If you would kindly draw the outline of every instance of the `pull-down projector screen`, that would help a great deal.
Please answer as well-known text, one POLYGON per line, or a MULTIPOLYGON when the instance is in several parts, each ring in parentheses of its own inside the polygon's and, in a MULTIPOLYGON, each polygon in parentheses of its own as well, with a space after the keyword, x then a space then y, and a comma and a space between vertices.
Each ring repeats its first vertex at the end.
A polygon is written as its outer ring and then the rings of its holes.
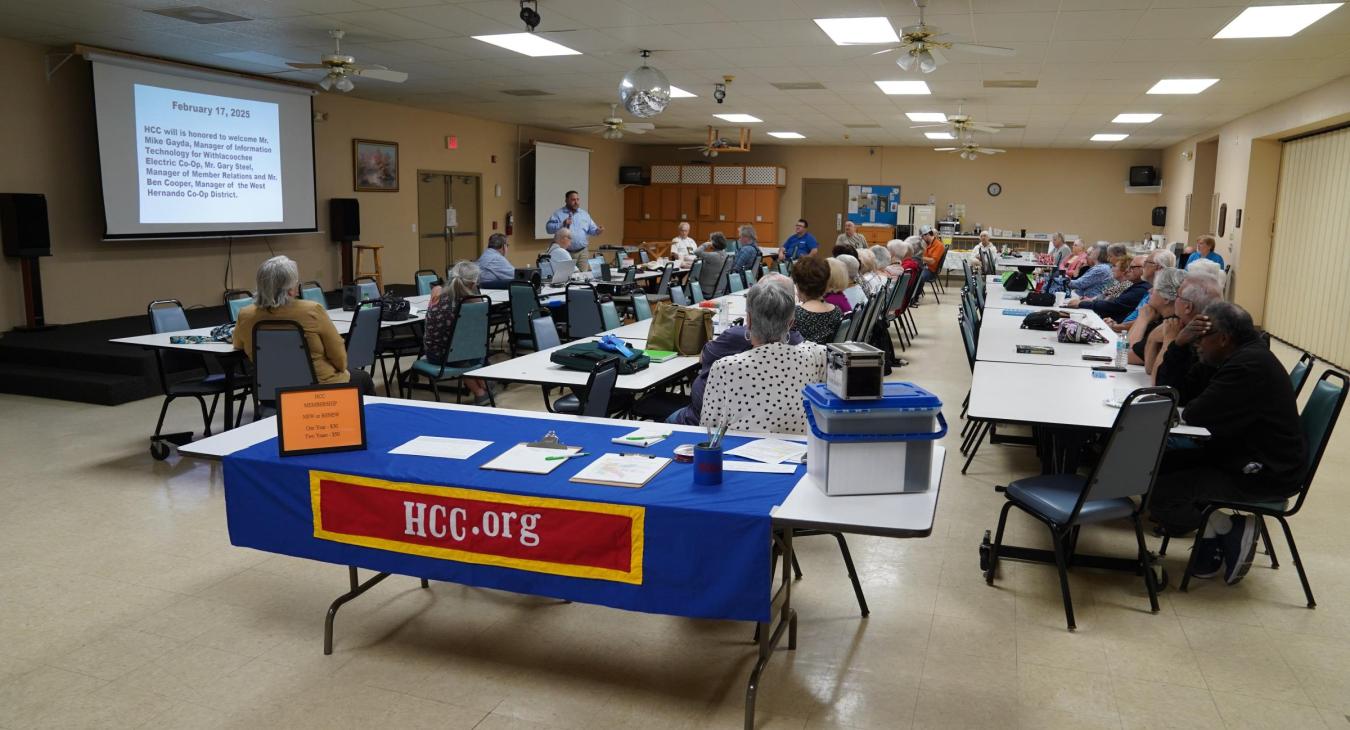
POLYGON ((565 204, 565 193, 572 190, 578 191, 583 209, 589 205, 589 169, 590 149, 540 142, 535 142, 535 239, 544 239, 553 237, 545 228, 551 215, 565 204))
POLYGON ((316 231, 316 215, 311 92, 300 88, 110 56, 91 54, 107 239, 186 238, 309 232, 316 231))

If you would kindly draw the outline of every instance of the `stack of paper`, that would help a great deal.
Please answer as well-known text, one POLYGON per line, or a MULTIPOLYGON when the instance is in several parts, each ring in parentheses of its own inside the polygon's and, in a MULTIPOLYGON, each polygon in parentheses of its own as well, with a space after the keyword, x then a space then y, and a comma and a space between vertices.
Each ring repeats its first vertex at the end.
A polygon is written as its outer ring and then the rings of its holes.
POLYGON ((634 488, 642 487, 671 462, 671 458, 631 454, 616 454, 611 453, 601 455, 569 480, 571 481, 634 488))
POLYGON ((472 456, 483 448, 492 444, 492 442, 479 440, 428 436, 419 436, 391 450, 390 454, 410 455, 454 459, 466 459, 472 456))
POLYGON ((726 455, 737 456, 768 464, 777 464, 787 461, 800 463, 806 454, 807 446, 803 443, 770 438, 751 441, 733 449, 726 451, 726 455))
POLYGON ((570 456, 579 452, 580 447, 567 447, 563 449, 534 447, 523 444, 518 444, 482 466, 483 469, 487 469, 536 474, 548 474, 567 461, 570 456))
POLYGON ((612 443, 625 446, 646 447, 656 444, 670 436, 670 432, 663 429, 639 429, 625 435, 611 439, 612 443))

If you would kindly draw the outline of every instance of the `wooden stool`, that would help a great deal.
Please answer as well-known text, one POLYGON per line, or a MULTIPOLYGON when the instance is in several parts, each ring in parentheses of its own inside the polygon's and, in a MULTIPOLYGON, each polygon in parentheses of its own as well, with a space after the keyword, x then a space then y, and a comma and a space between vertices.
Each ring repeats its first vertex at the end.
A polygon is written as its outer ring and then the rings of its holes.
POLYGON ((365 276, 373 277, 376 281, 380 291, 385 291, 382 278, 381 257, 382 244, 361 244, 353 243, 352 247, 355 255, 354 272, 353 278, 356 279, 365 276), (365 250, 372 252, 373 262, 373 269, 368 271, 362 268, 362 254, 365 250))

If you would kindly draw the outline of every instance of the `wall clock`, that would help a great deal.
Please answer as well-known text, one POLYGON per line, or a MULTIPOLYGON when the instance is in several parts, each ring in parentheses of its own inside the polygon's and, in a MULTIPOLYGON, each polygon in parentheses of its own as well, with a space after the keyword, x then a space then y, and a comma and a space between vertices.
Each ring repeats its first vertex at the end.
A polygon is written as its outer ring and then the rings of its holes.
POLYGON ((987 187, 987 193, 991 196, 996 197, 1000 195, 1002 191, 1002 185, 996 182, 991 182, 987 187))

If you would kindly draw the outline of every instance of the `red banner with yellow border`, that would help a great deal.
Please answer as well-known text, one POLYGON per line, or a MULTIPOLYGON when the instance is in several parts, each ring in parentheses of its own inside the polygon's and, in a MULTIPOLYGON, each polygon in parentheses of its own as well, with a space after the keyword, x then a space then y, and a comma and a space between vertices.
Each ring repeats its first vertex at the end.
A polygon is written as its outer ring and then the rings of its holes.
POLYGON ((310 470, 310 493, 315 538, 420 556, 551 574, 642 585, 645 507, 576 500, 523 496, 481 490, 392 481, 310 470))

